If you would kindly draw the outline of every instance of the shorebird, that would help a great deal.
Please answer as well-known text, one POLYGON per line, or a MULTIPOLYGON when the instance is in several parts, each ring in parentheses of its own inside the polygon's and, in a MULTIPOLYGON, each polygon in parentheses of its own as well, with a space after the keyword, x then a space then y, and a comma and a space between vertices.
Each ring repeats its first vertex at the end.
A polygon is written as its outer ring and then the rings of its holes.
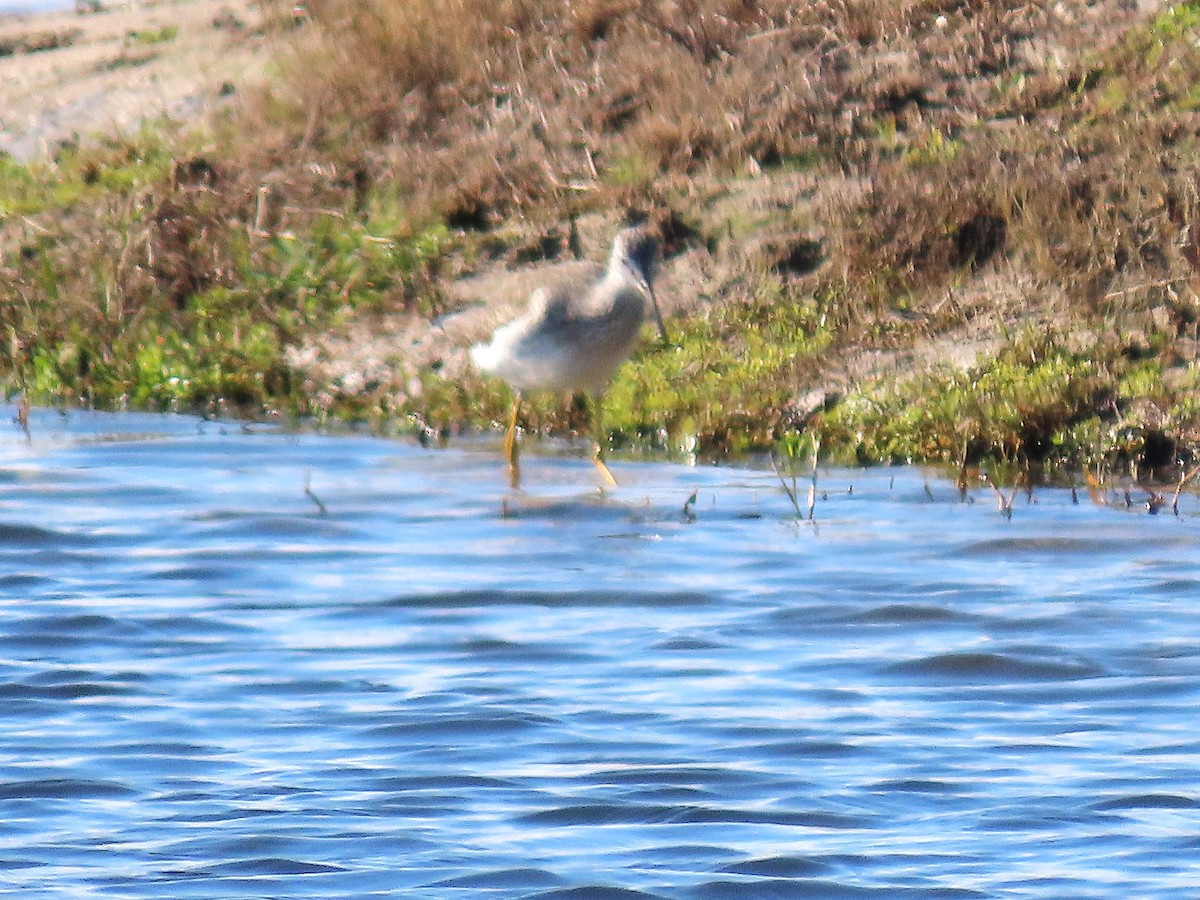
POLYGON ((542 390, 589 393, 595 450, 593 461, 608 487, 617 485, 604 460, 606 437, 603 430, 599 396, 617 369, 632 351, 649 307, 665 344, 668 336, 652 285, 658 260, 658 240, 644 227, 625 228, 616 235, 607 268, 594 264, 564 280, 536 287, 523 315, 497 329, 489 342, 471 347, 471 357, 478 368, 506 380, 515 392, 504 440, 510 485, 516 489, 521 484, 516 433, 523 391, 542 390))

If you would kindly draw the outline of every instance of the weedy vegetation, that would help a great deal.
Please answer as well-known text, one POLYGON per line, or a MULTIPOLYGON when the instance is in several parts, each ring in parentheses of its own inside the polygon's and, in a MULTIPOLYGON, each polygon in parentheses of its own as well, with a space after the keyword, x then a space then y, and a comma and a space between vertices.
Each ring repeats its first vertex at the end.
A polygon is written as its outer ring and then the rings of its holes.
POLYGON ((794 510, 798 520, 814 521, 820 460, 820 435, 814 428, 804 433, 794 432, 784 435, 770 455, 771 466, 794 510), (798 484, 799 474, 807 455, 809 463, 809 482, 806 507, 801 506, 798 484))
MULTIPOLYGON (((618 446, 696 450, 709 456, 768 449, 798 433, 819 434, 821 450, 836 460, 1001 463, 1030 478, 1076 472, 1181 478, 1200 442, 1197 276, 1200 272, 1200 3, 1183 2, 1140 13, 1132 4, 1001 0, 829 0, 800 4, 771 0, 412 0, 312 0, 301 19, 282 3, 272 16, 278 76, 195 132, 159 121, 130 136, 83 143, 31 164, 0 158, 0 371, 9 392, 62 404, 269 411, 348 418, 436 433, 500 420, 508 391, 467 371, 460 342, 414 352, 401 344, 352 383, 295 352, 316 336, 352 335, 402 320, 423 334, 466 308, 446 287, 461 275, 568 258, 570 222, 608 241, 617 210, 662 224, 675 346, 647 346, 619 375, 604 403, 618 446)), ((579 409, 547 397, 530 407, 531 430, 575 427, 579 409)), ((174 34, 131 35, 130 43, 160 49, 174 34)))

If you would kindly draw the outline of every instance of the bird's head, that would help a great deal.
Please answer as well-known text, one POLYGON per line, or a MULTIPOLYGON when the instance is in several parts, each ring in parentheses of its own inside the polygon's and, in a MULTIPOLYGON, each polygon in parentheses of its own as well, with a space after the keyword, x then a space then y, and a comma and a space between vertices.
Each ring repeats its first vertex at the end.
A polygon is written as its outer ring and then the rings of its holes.
POLYGON ((659 241, 652 231, 643 226, 625 228, 617 234, 613 248, 613 260, 628 268, 647 285, 651 284, 657 272, 659 253, 659 241))
POLYGON ((668 340, 663 318, 654 293, 653 282, 658 267, 660 247, 658 238, 652 231, 644 226, 637 226, 624 229, 618 233, 614 241, 611 265, 626 270, 640 285, 651 302, 657 326, 664 343, 668 340))

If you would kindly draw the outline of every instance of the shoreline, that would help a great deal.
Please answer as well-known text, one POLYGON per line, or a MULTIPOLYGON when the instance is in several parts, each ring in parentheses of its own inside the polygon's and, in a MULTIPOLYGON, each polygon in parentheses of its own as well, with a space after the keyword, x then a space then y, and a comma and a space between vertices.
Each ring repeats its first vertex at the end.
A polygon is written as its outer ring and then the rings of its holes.
MULTIPOLYGON (((1195 159, 1200 127, 1175 72, 1192 72, 1200 9, 1114 1, 953 8, 936 17, 925 3, 901 4, 865 31, 856 6, 764 11, 699 44, 616 8, 588 23, 531 9, 498 32, 485 3, 444 43, 435 0, 360 23, 352 0, 323 6, 297 22, 286 9, 210 0, 162 0, 83 14, 60 10, 0 20, 0 131, 3 158, 0 301, 12 339, 5 363, 9 390, 73 406, 261 410, 429 433, 488 425, 509 407, 506 388, 469 368, 465 349, 529 298, 529 282, 583 257, 598 261, 622 215, 651 215, 665 238, 661 296, 676 346, 643 345, 606 392, 605 415, 618 447, 674 448, 689 443, 711 458, 776 447, 806 429, 845 459, 1035 466, 1052 459, 1065 471, 1170 473, 1200 455, 1200 363, 1193 188, 1178 160, 1195 159), (714 101, 745 114, 718 123, 686 112, 714 101), (818 42, 783 74, 777 60, 810 39, 818 42), (231 103, 206 139, 194 120, 231 103), (755 85, 807 84, 810 91, 764 95, 755 85), (564 45, 562 57, 538 53, 548 38, 564 45), (645 91, 624 91, 632 74, 645 91)), ((547 396, 526 408, 529 433, 573 433, 581 411, 547 396)))

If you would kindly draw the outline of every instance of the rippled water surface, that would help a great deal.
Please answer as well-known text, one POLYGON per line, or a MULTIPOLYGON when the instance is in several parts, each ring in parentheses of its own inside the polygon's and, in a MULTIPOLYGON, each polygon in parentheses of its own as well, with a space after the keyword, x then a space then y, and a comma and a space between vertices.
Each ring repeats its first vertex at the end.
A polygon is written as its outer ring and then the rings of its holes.
POLYGON ((369 438, 293 435, 184 418, 35 412, 29 443, 4 409, 0 451, 0 895, 17 897, 320 898, 1200 897, 1200 500, 1184 496, 1179 516, 1139 514, 1044 489, 1003 518, 988 492, 961 504, 952 486, 908 469, 823 473, 816 528, 797 524, 771 472, 617 462, 620 489, 599 497, 589 464, 574 456, 526 458, 526 494, 508 495, 495 446, 433 450, 369 438))

